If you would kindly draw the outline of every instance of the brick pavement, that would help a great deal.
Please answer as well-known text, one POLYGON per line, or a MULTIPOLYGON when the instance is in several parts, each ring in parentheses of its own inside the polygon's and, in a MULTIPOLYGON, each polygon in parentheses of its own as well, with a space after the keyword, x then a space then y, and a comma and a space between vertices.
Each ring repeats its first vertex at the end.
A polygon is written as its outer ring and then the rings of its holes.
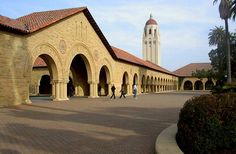
POLYGON ((107 97, 93 99, 89 98, 80 98, 72 97, 70 101, 64 102, 51 102, 44 98, 32 98, 32 104, 6 108, 0 108, 0 153, 5 154, 14 154, 53 153, 102 154, 153 154, 156 137, 165 128, 172 124, 177 122, 179 110, 183 105, 186 100, 194 95, 194 93, 166 93, 161 94, 150 94, 138 96, 138 100, 131 97, 124 99, 111 100, 107 97))

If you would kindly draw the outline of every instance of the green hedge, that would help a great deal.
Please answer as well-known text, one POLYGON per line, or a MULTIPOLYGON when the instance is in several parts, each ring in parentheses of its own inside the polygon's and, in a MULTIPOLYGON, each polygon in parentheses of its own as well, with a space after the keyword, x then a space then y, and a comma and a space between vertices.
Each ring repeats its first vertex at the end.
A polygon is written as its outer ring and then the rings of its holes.
POLYGON ((226 93, 228 94, 209 95, 205 95, 198 97, 193 98, 187 101, 184 106, 181 110, 179 117, 178 126, 178 131, 176 137, 177 143, 184 153, 191 154, 212 153, 212 152, 224 149, 232 149, 236 147, 236 94, 232 94, 226 93))

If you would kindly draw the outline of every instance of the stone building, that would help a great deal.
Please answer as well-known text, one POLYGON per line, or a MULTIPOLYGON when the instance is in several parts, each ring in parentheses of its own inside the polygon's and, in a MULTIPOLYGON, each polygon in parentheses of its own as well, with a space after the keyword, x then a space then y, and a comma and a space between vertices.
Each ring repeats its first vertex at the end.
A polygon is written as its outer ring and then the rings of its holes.
POLYGON ((151 62, 155 64, 160 66, 161 61, 160 52, 160 38, 159 27, 157 23, 153 18, 151 14, 150 17, 150 18, 146 23, 144 28, 143 39, 142 47, 143 47, 142 53, 143 55, 143 59, 151 62))
POLYGON ((171 72, 151 62, 140 59, 120 49, 111 46, 106 39, 87 8, 82 6, 81 8, 77 8, 40 12, 36 12, 16 19, 12 19, 0 15, 0 106, 4 106, 15 105, 23 103, 30 103, 30 94, 51 93, 51 99, 57 101, 64 100, 68 100, 68 89, 72 84, 75 89, 75 95, 93 97, 98 97, 98 89, 101 88, 101 95, 109 95, 111 85, 115 84, 118 94, 122 84, 125 88, 128 95, 132 95, 132 85, 137 84, 139 92, 152 92, 177 90, 178 80, 178 76, 171 72))
POLYGON ((191 74, 197 70, 203 70, 207 71, 211 69, 212 69, 212 65, 209 63, 191 63, 173 72, 179 76, 179 82, 180 90, 211 90, 214 85, 216 85, 216 81, 212 79, 202 78, 204 79, 198 79, 191 74))

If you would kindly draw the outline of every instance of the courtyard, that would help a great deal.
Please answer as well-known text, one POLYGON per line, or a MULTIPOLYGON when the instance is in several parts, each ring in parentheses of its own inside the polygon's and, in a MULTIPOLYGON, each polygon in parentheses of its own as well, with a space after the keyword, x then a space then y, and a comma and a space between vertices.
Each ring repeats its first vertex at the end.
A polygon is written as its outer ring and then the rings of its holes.
POLYGON ((72 97, 70 101, 60 102, 52 102, 46 97, 31 97, 32 104, 4 108, 0 108, 0 153, 26 154, 35 153, 77 153, 86 154, 90 153, 103 154, 154 154, 154 147, 156 138, 161 131, 170 125, 177 122, 180 109, 186 100, 194 96, 204 94, 201 92, 173 92, 169 93, 158 93, 139 95, 136 100, 130 96, 125 99, 121 99, 117 98, 112 100, 108 97, 94 98, 72 97))

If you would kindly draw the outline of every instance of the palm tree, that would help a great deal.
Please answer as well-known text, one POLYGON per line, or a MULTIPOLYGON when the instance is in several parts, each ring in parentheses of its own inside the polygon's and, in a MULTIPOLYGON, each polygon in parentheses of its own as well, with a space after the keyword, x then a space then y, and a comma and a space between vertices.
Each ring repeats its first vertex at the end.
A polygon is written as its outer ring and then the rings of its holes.
POLYGON ((234 0, 231 5, 231 14, 234 21, 236 17, 236 0, 234 0))
MULTIPOLYGON (((221 0, 220 3, 219 8, 220 18, 224 20, 225 22, 225 26, 226 40, 227 46, 226 44, 227 52, 227 73, 228 71, 227 83, 231 84, 230 83, 232 82, 231 75, 231 63, 230 46, 229 36, 228 19, 229 19, 231 14, 230 7, 232 3, 230 0, 221 0)), ((214 5, 217 1, 218 3, 218 0, 214 0, 213 3, 214 5)))
POLYGON ((225 40, 225 32, 223 27, 222 26, 218 27, 217 26, 213 29, 210 29, 210 31, 208 35, 209 43, 210 46, 215 46, 215 45, 219 47, 219 45, 220 45, 224 44, 225 40))

